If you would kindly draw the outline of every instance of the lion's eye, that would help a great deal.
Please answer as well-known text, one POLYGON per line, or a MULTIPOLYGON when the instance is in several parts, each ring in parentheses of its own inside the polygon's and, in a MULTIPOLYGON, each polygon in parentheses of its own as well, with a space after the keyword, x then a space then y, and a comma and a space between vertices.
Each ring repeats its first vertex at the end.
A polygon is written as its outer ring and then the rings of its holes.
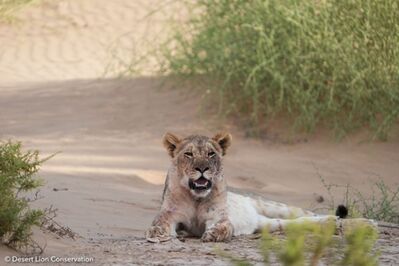
POLYGON ((209 156, 210 158, 215 156, 216 154, 216 153, 212 151, 213 152, 209 152, 208 154, 208 158, 209 156))
POLYGON ((193 157, 193 153, 191 152, 185 152, 184 155, 189 158, 193 157))

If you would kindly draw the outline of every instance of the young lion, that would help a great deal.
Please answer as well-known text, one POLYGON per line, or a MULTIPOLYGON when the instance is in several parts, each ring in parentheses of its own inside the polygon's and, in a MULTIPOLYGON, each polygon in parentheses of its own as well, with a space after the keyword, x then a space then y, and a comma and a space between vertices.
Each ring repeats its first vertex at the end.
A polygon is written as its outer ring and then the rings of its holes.
MULTIPOLYGON (((251 234, 267 226, 271 232, 279 230, 283 231, 287 224, 307 221, 323 223, 329 221, 339 221, 338 217, 329 215, 325 216, 318 216, 311 212, 279 203, 252 198, 227 191, 226 181, 223 175, 222 158, 231 144, 232 138, 229 133, 220 133, 211 138, 204 136, 192 135, 182 139, 168 132, 164 137, 163 143, 172 159, 172 164, 168 172, 163 193, 160 213, 156 216, 151 226, 146 233, 147 240, 152 242, 165 241, 176 235, 176 231, 184 231, 190 235, 200 237, 204 242, 215 241, 229 241, 233 235, 251 234)), ((345 212, 345 208, 341 206, 341 210, 345 212)))

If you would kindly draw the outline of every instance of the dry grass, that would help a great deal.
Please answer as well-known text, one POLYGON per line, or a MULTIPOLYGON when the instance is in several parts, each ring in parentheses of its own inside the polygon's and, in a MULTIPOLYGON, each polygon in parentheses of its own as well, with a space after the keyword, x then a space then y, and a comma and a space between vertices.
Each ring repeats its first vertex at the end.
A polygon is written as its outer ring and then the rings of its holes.
POLYGON ((13 15, 20 9, 25 6, 37 1, 38 0, 0 0, 0 23, 3 22, 9 22, 13 20, 13 15))
POLYGON ((162 59, 165 73, 173 74, 190 79, 200 76, 206 80, 221 114, 233 116, 249 123, 255 129, 265 129, 273 117, 282 115, 294 129, 310 132, 319 126, 327 126, 339 138, 351 131, 361 128, 367 128, 371 130, 373 138, 387 139, 391 128, 398 121, 399 109, 399 2, 395 0, 374 1, 370 0, 353 0, 347 1, 331 0, 325 1, 303 0, 203 0, 201 1, 182 1, 192 13, 190 22, 178 25, 176 33, 162 49, 163 55, 162 59))

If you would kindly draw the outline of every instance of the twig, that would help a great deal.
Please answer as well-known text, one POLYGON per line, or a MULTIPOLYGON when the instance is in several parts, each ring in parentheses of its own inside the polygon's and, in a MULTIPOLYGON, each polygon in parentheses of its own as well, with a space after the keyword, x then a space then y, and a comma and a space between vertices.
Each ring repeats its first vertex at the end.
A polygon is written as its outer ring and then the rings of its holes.
POLYGON ((377 222, 378 226, 379 227, 390 228, 395 229, 399 229, 399 224, 390 223, 384 222, 377 222))

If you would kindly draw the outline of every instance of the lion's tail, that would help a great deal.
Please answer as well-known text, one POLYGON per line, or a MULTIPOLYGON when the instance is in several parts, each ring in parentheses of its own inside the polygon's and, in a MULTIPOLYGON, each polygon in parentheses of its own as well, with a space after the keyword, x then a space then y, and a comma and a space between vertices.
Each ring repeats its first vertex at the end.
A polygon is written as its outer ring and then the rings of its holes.
MULTIPOLYGON (((272 201, 268 201, 261 198, 256 199, 252 199, 255 208, 259 214, 269 218, 292 219, 301 217, 320 216, 307 210, 272 201)), ((348 215, 348 209, 343 205, 339 205, 335 212, 335 216, 336 216, 342 219, 346 218, 348 215)), ((325 215, 320 215, 323 216, 325 215)))

